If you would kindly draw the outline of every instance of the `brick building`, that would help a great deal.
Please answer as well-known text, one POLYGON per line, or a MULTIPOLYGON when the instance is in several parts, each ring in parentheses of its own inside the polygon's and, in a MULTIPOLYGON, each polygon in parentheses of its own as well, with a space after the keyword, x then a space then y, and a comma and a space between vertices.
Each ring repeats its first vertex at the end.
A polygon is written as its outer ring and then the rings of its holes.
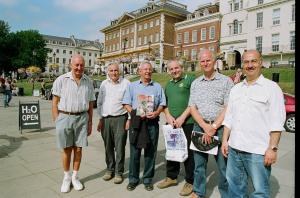
POLYGON ((198 55, 201 49, 207 48, 218 53, 220 49, 219 50, 220 33, 221 19, 221 15, 219 12, 219 4, 216 0, 215 3, 210 3, 198 6, 198 7, 194 12, 187 15, 187 20, 181 22, 175 23, 175 31, 174 35, 175 39, 174 56, 180 58, 184 63, 185 69, 195 71, 193 70, 198 69, 197 65, 198 61, 198 55))
POLYGON ((170 0, 160 0, 155 2, 150 0, 145 6, 134 11, 125 13, 117 19, 112 21, 110 25, 102 29, 101 32, 105 34, 104 51, 102 58, 106 65, 112 62, 118 62, 123 63, 123 68, 124 66, 129 69, 129 71, 134 72, 139 63, 144 60, 150 60, 153 64, 157 72, 161 72, 164 68, 162 68, 163 62, 173 57, 174 51, 174 24, 186 19, 186 15, 190 13, 187 10, 187 6, 170 0))

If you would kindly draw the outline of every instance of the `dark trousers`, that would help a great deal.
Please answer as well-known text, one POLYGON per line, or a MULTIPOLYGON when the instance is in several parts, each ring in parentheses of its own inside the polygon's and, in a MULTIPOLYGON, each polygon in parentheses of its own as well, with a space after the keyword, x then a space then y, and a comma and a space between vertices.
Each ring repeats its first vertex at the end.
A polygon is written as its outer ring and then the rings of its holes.
POLYGON ((125 130, 125 124, 127 119, 125 115, 120 116, 104 118, 104 128, 101 134, 104 142, 106 159, 107 169, 107 171, 111 172, 113 175, 116 171, 116 175, 122 175, 124 172, 125 150, 127 136, 127 132, 125 130))
MULTIPOLYGON (((183 129, 187 140, 188 150, 188 158, 184 161, 185 171, 185 179, 187 183, 193 184, 194 178, 194 158, 193 153, 195 153, 191 150, 189 148, 191 141, 191 136, 193 128, 193 124, 187 124, 182 126, 183 129)), ((172 161, 167 160, 166 167, 167 173, 167 177, 171 178, 172 179, 177 179, 178 176, 180 171, 180 162, 172 161)))
MULTIPOLYGON (((147 128, 149 136, 150 142, 144 150, 144 163, 143 182, 144 184, 148 184, 152 183, 152 178, 154 177, 155 167, 155 161, 157 152, 157 148, 159 133, 159 126, 157 122, 153 123, 147 123, 147 128)), ((143 149, 137 148, 135 144, 130 144, 130 153, 129 174, 129 183, 138 183, 139 181, 140 164, 141 150, 143 149)))

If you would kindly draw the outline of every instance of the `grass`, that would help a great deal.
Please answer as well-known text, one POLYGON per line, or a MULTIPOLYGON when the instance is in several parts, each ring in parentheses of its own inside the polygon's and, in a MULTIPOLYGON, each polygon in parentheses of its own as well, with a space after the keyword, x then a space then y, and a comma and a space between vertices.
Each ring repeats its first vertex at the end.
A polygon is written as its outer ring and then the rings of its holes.
MULTIPOLYGON (((275 73, 279 73, 279 85, 283 91, 283 92, 295 95, 295 68, 265 68, 262 72, 265 77, 272 80, 272 74, 275 73)), ((166 73, 153 73, 152 78, 155 81, 159 83, 164 87, 165 87, 166 83, 171 79, 170 75, 166 73)), ((33 95, 32 94, 32 83, 28 83, 26 79, 22 80, 19 80, 17 84, 18 87, 23 87, 25 96, 33 95)), ((224 73, 222 74, 229 76, 233 75, 235 72, 235 70, 226 70, 221 72, 224 73)), ((194 72, 186 72, 188 73, 196 76, 197 77, 203 74, 203 72, 201 71, 198 71, 194 72)), ((46 81, 46 88, 51 88, 52 84, 53 83, 48 80, 50 79, 45 79, 46 81)), ((39 81, 34 83, 34 88, 40 90, 41 86, 39 81)), ((106 76, 93 76, 93 79, 98 79, 102 80, 106 79, 106 76)), ((130 81, 134 81, 139 79, 139 75, 135 77, 131 78, 130 81)))

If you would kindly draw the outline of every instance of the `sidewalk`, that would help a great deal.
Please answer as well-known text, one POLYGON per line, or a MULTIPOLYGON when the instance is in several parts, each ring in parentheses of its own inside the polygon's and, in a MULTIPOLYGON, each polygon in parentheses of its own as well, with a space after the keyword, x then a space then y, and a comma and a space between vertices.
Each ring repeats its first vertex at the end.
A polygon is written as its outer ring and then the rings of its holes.
MULTIPOLYGON (((0 197, 10 198, 27 197, 38 198, 36 197, 50 198, 63 197, 114 198, 118 197, 129 198, 145 198, 156 197, 160 198, 173 197, 182 197, 178 194, 184 184, 183 168, 178 179, 180 183, 176 186, 161 190, 156 187, 157 183, 161 180, 165 178, 165 151, 162 133, 160 133, 156 163, 156 170, 154 180, 154 190, 149 192, 145 190, 143 185, 141 184, 132 192, 125 190, 128 183, 129 147, 128 142, 126 146, 125 177, 124 183, 118 185, 113 183, 113 180, 106 182, 101 179, 105 172, 105 156, 102 137, 96 130, 98 119, 96 112, 94 112, 93 127, 93 132, 89 139, 89 146, 83 150, 83 158, 79 174, 81 181, 85 184, 85 189, 79 192, 72 189, 71 192, 66 194, 60 193, 60 187, 63 175, 61 161, 60 150, 56 148, 55 127, 51 117, 51 101, 44 100, 40 100, 41 118, 42 131, 30 130, 23 130, 22 136, 18 129, 18 106, 19 100, 24 101, 36 101, 40 98, 28 97, 13 97, 10 108, 4 108, 0 104, 0 193, 0 197)), ((284 132, 281 137, 279 148, 278 162, 272 167, 271 184, 271 198, 294 198, 295 186, 295 134, 284 132)), ((217 186, 217 176, 216 165, 213 158, 210 156, 208 166, 207 197, 216 198, 220 197, 217 186)), ((143 156, 142 159, 141 175, 143 170, 143 156)))

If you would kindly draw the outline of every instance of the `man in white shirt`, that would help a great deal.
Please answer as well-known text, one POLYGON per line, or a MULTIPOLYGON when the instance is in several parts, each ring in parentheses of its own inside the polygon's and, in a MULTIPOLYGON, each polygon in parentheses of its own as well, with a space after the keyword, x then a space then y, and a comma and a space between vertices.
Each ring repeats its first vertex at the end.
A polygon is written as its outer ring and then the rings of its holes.
POLYGON ((63 149, 62 156, 64 172, 64 177, 60 192, 66 193, 70 191, 70 185, 72 184, 75 190, 82 190, 83 186, 78 178, 78 172, 80 167, 82 152, 82 147, 86 147, 88 145, 87 136, 91 135, 92 129, 93 105, 95 97, 92 81, 84 73, 84 68, 85 64, 83 56, 77 54, 72 57, 71 62, 71 71, 58 77, 54 82, 53 87, 52 115, 56 125, 57 145, 59 148, 63 149), (70 171, 71 153, 73 152, 73 173, 71 178, 70 171))
POLYGON ((222 152, 225 157, 228 157, 226 177, 229 185, 228 194, 229 197, 246 197, 248 176, 250 177, 253 183, 254 190, 249 197, 261 197, 266 198, 270 197, 270 193, 269 180, 271 172, 271 165, 276 162, 277 156, 278 144, 280 139, 281 133, 284 129, 285 113, 284 100, 282 91, 276 83, 268 79, 264 78, 261 71, 262 67, 262 58, 260 54, 257 50, 248 50, 242 55, 243 69, 246 75, 246 79, 234 86, 231 90, 227 109, 223 123, 224 127, 224 132, 222 142, 222 152))
POLYGON ((115 176, 114 181, 115 184, 119 184, 123 182, 123 178, 125 155, 125 149, 127 137, 127 130, 129 127, 129 123, 128 119, 127 112, 123 107, 122 102, 123 97, 125 93, 126 89, 130 82, 126 79, 120 78, 119 64, 113 63, 108 66, 107 72, 108 74, 106 81, 105 79, 101 84, 97 104, 98 113, 99 117, 99 121, 97 130, 101 133, 104 143, 105 149, 107 170, 103 178, 106 182, 115 176))

